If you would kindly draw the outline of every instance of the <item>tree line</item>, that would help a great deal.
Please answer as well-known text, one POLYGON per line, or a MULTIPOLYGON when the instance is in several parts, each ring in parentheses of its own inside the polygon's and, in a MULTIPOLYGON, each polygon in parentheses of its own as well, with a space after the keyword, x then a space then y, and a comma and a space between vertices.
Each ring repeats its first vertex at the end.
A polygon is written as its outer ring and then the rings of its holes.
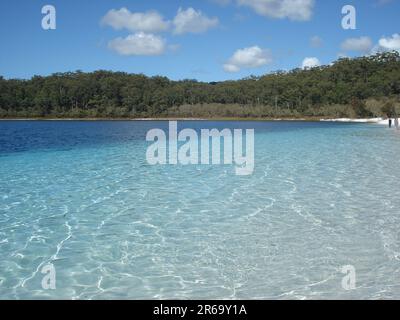
POLYGON ((399 107, 400 87, 400 54, 396 52, 387 52, 359 58, 342 58, 330 65, 304 70, 279 71, 257 77, 253 76, 241 80, 205 83, 194 80, 173 81, 161 76, 149 77, 142 74, 130 74, 122 72, 99 71, 88 73, 80 72, 56 73, 49 76, 35 76, 28 80, 0 78, 0 118, 44 117, 63 118, 126 118, 159 117, 230 117, 253 118, 296 117, 361 117, 384 116, 394 114, 399 107))

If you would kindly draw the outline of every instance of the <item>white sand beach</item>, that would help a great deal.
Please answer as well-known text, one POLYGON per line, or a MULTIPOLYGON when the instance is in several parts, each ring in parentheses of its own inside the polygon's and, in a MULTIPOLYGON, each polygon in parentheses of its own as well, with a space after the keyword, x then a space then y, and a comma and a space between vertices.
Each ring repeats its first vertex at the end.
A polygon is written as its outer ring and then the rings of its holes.
MULTIPOLYGON (((326 122, 347 122, 364 123, 368 123, 384 125, 388 126, 389 124, 389 119, 379 118, 373 118, 361 119, 343 118, 339 118, 337 119, 321 119, 321 121, 326 122)), ((392 119, 393 121, 393 126, 394 124, 394 119, 392 119)))

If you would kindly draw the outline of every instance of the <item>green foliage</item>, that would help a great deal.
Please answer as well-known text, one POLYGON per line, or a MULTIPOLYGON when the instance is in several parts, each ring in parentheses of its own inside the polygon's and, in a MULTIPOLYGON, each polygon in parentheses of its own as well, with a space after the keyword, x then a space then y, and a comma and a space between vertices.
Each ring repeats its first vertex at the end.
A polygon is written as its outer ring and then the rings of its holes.
POLYGON ((394 117, 396 113, 394 104, 391 102, 386 102, 382 108, 382 112, 389 118, 390 118, 394 117))
POLYGON ((373 116, 373 115, 368 109, 367 111, 366 105, 363 101, 358 98, 353 98, 351 104, 352 107, 357 118, 364 118, 373 116))
POLYGON ((385 116, 395 111, 395 105, 400 93, 400 55, 396 52, 352 59, 340 59, 332 65, 305 70, 296 69, 288 72, 279 71, 259 77, 249 77, 242 80, 206 83, 193 80, 172 81, 164 77, 147 77, 141 74, 129 74, 121 72, 98 71, 91 73, 76 72, 66 73, 57 73, 47 77, 36 76, 29 80, 7 79, 0 77, 0 117, 42 117, 111 118, 167 116, 182 117, 326 117, 354 117, 385 116), (393 108, 386 103, 393 103, 393 108))

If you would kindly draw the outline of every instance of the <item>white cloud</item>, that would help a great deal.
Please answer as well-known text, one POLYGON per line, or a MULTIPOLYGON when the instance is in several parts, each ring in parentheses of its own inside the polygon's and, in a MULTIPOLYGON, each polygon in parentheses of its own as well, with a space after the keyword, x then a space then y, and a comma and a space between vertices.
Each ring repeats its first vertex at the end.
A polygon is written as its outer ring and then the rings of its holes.
POLYGON ((338 59, 341 59, 350 58, 344 53, 341 52, 337 54, 338 59))
POLYGON ((226 72, 237 72, 244 68, 255 68, 263 66, 272 62, 272 55, 270 50, 266 49, 262 49, 257 46, 251 47, 237 50, 233 55, 223 67, 226 72))
POLYGON ((227 63, 226 65, 225 63, 223 67, 226 72, 233 73, 238 72, 240 71, 240 67, 236 65, 227 63))
POLYGON ((117 30, 126 29, 132 31, 155 32, 166 31, 169 27, 169 22, 164 20, 164 19, 158 12, 154 11, 150 11, 143 13, 133 13, 124 7, 119 10, 112 9, 104 16, 102 20, 102 24, 110 26, 117 30))
POLYGON ((359 52, 366 53, 370 51, 373 45, 372 40, 368 37, 361 37, 359 38, 350 38, 345 40, 341 45, 342 50, 347 51, 355 51, 359 52))
POLYGON ((149 56, 160 55, 164 53, 166 48, 165 40, 158 36, 151 34, 147 34, 143 32, 139 32, 134 34, 130 35, 125 38, 120 37, 113 40, 108 43, 108 47, 112 50, 122 55, 130 56, 131 55, 144 55, 149 56))
POLYGON ((197 11, 193 8, 189 8, 186 10, 179 8, 176 16, 173 21, 175 28, 174 33, 178 34, 191 33, 203 33, 209 29, 217 26, 219 22, 218 18, 214 17, 210 18, 204 15, 201 11, 197 11))
POLYGON ((320 66, 321 64, 318 58, 314 57, 307 57, 303 60, 302 65, 302 69, 309 69, 320 66))
POLYGON ((311 19, 313 11, 315 0, 237 0, 238 4, 241 5, 250 7, 254 10, 259 14, 268 17, 282 19, 287 18, 291 20, 300 21, 306 21, 311 19))
POLYGON ((379 41, 379 47, 387 51, 391 51, 395 50, 400 51, 400 34, 393 34, 392 37, 386 37, 388 38, 382 37, 379 41))
POLYGON ((313 48, 318 48, 322 46, 323 44, 323 43, 322 39, 318 36, 314 36, 310 39, 310 43, 313 48))

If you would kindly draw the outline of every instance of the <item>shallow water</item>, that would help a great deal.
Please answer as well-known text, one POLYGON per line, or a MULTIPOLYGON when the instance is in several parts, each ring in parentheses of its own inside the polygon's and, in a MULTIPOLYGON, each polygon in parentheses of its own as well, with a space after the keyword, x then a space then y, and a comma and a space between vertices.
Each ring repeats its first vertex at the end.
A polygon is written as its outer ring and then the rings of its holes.
POLYGON ((146 132, 152 128, 167 128, 168 122, 51 122, 7 121, 0 124, 0 299, 165 299, 205 298, 210 299, 367 299, 400 298, 400 134, 383 126, 363 124, 289 122, 179 122, 179 128, 255 128, 255 174, 248 176, 235 176, 233 166, 149 166, 146 161, 146 132), (56 290, 42 289, 42 268, 51 262, 56 269, 56 290), (356 271, 356 290, 343 290, 341 267, 352 264, 356 271))

